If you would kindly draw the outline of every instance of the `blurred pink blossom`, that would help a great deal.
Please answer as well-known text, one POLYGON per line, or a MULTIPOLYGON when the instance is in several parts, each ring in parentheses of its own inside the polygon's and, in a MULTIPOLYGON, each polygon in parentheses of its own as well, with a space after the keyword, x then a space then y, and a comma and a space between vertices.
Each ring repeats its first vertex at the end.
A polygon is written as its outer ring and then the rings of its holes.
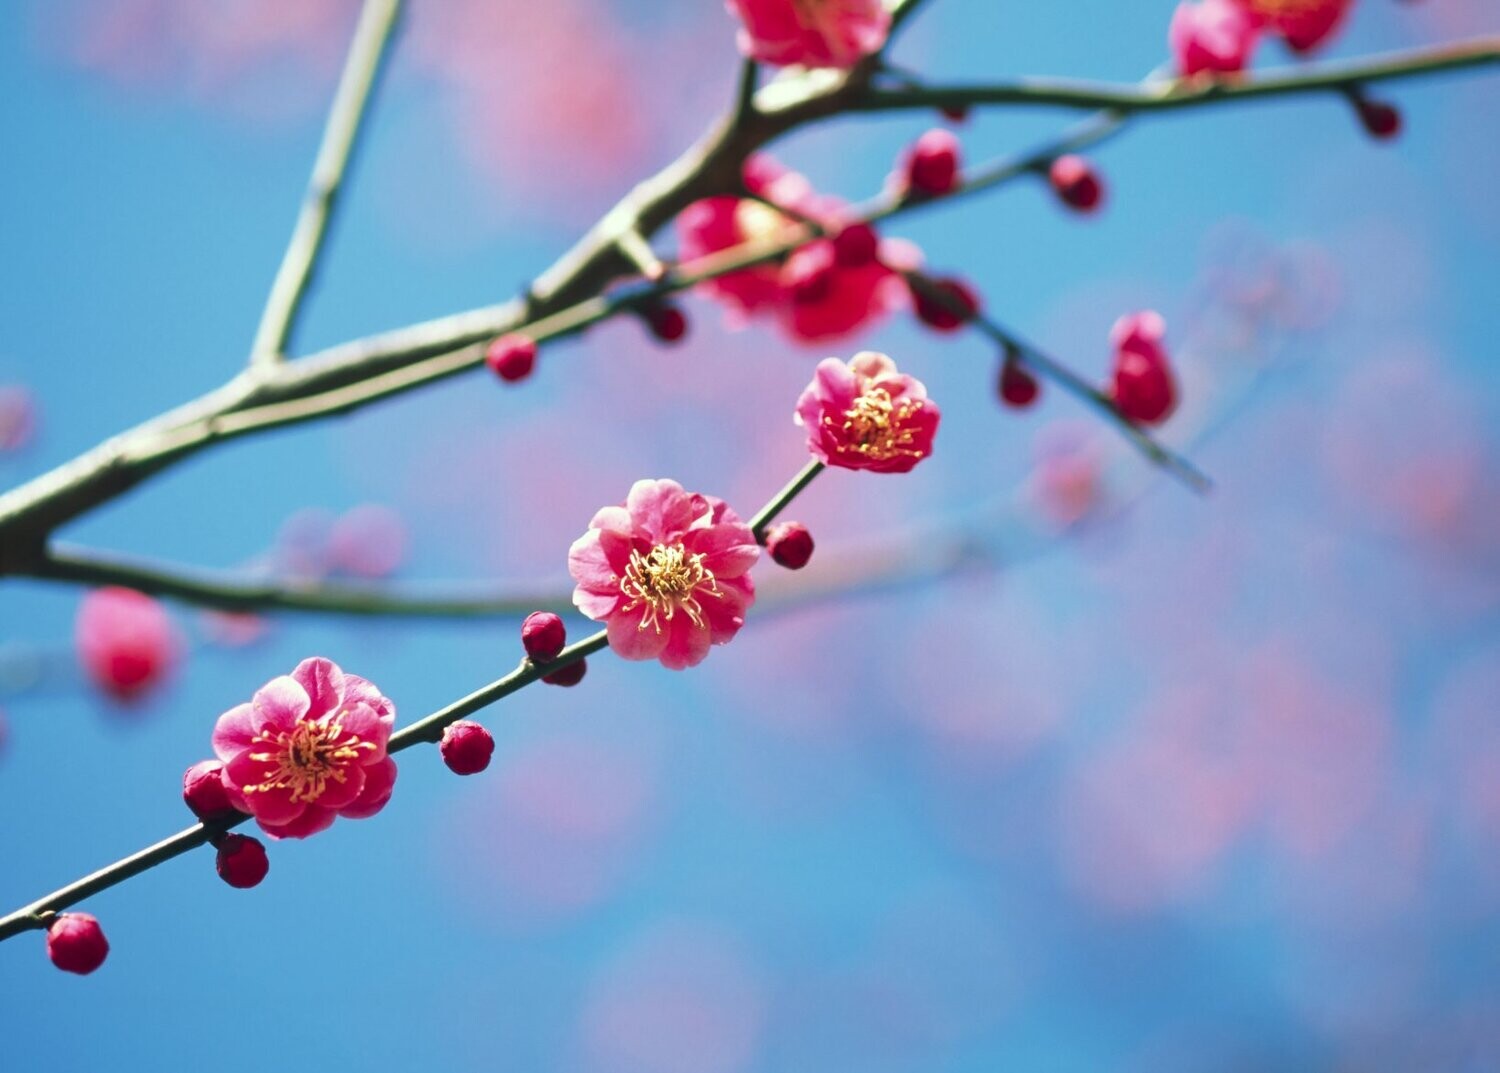
POLYGON ((0 385, 0 454, 20 450, 31 442, 36 432, 37 412, 35 401, 30 391, 20 385, 0 385))

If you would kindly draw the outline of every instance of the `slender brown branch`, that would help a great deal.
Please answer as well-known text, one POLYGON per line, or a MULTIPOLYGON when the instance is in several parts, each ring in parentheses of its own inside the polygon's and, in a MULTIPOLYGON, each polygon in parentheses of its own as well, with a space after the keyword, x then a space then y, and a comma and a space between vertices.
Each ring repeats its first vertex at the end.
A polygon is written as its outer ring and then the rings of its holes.
POLYGON ((294 231, 273 285, 252 346, 251 363, 255 366, 273 365, 282 360, 305 294, 312 279, 342 184, 401 9, 403 0, 365 0, 294 231))

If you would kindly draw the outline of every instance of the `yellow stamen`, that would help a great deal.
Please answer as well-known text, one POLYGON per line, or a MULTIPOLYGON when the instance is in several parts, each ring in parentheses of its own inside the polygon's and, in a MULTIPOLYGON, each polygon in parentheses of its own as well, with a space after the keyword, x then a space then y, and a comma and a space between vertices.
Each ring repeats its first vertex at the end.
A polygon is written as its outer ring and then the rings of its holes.
POLYGON ((363 741, 353 734, 345 734, 341 718, 335 717, 325 721, 300 722, 290 731, 280 731, 273 734, 262 732, 253 739, 252 744, 270 746, 269 750, 250 753, 251 760, 277 765, 269 778, 259 784, 242 787, 245 794, 289 790, 291 801, 314 802, 325 792, 330 781, 342 784, 348 779, 347 766, 358 761, 360 751, 376 749, 374 743, 363 741))
POLYGON ((679 609, 686 614, 695 627, 704 628, 703 610, 698 598, 699 593, 717 598, 721 595, 714 576, 703 564, 704 554, 687 554, 683 543, 673 545, 657 544, 646 554, 633 550, 624 576, 619 582, 621 591, 630 600, 622 610, 627 612, 643 605, 646 609, 638 628, 643 630, 650 626, 660 635, 663 619, 669 624, 679 609))
POLYGON ((909 426, 910 419, 923 408, 922 400, 903 399, 894 403, 888 390, 880 386, 868 389, 854 400, 852 407, 845 412, 842 424, 838 426, 836 417, 824 416, 824 422, 830 427, 835 427, 845 440, 852 437, 854 442, 846 448, 878 461, 884 461, 901 455, 921 459, 926 452, 911 446, 914 440, 914 432, 909 426))

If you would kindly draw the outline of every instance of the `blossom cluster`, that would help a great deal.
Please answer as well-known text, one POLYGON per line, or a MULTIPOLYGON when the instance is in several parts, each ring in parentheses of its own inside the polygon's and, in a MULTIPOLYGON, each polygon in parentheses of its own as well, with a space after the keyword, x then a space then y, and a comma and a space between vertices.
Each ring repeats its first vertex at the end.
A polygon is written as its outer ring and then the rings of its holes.
POLYGON ((1295 53, 1307 53, 1321 46, 1339 29, 1354 0, 1186 0, 1176 9, 1169 28, 1169 41, 1180 74, 1187 76, 1235 74, 1247 68, 1260 38, 1268 34, 1282 39, 1295 53))

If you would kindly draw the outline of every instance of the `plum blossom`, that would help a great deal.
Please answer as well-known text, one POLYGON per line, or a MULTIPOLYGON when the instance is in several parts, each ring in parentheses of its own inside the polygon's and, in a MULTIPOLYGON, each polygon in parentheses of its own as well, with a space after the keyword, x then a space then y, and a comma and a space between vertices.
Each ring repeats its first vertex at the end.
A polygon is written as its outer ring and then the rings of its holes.
POLYGON ((773 65, 848 68, 883 48, 890 29, 890 15, 882 0, 727 0, 727 8, 744 23, 738 35, 740 50, 753 59, 773 65))
POLYGON ((1111 332, 1111 343, 1115 351, 1111 396, 1123 416, 1140 424, 1155 425, 1166 420, 1177 406, 1177 388, 1167 353, 1163 344, 1166 328, 1164 319, 1155 311, 1144 311, 1119 318, 1111 332))
POLYGON ((256 692, 250 703, 238 705, 219 718, 212 737, 214 751, 225 766, 222 778, 230 803, 255 817, 262 828, 274 838, 303 838, 329 827, 337 816, 364 818, 379 812, 391 796, 397 767, 387 753, 387 742, 395 720, 395 705, 366 680, 345 673, 328 659, 314 658, 302 661, 290 676, 275 678, 256 692))
POLYGON ((1170 24, 1168 34, 1169 44, 1180 75, 1188 77, 1204 74, 1229 74, 1241 72, 1249 65, 1258 37, 1258 22, 1241 0, 1202 0, 1202 2, 1183 2, 1177 7, 1170 24))
POLYGON ((181 647, 180 637, 160 602, 147 595, 124 587, 105 587, 91 592, 82 600, 75 623, 75 644, 82 665, 92 681, 113 698, 123 701, 137 700, 164 680, 177 660, 181 647))
POLYGON ((899 373, 893 360, 880 353, 862 352, 846 363, 832 357, 821 362, 798 402, 795 419, 808 430, 808 448, 814 456, 830 466, 884 473, 906 473, 930 454, 940 418, 939 407, 928 398, 924 385, 913 377, 899 373))
POLYGON ((694 666, 705 658, 711 645, 728 643, 743 625, 745 613, 754 601, 754 584, 748 573, 761 554, 752 532, 721 499, 686 491, 672 480, 642 480, 635 483, 623 505, 603 508, 592 519, 589 530, 570 547, 569 571, 577 583, 573 602, 588 618, 606 622, 610 647, 624 659, 657 660, 674 671, 694 666))
POLYGON ((757 316, 773 319, 787 337, 799 342, 821 342, 847 337, 908 302, 909 294, 897 268, 915 266, 921 255, 908 244, 878 238, 867 225, 848 223, 848 207, 839 199, 817 194, 805 178, 760 153, 746 161, 743 180, 755 198, 720 196, 695 201, 678 216, 679 254, 684 270, 692 272, 701 259, 745 244, 772 243, 796 237, 800 219, 814 219, 833 237, 814 240, 799 247, 781 264, 771 263, 736 271, 698 285, 700 292, 727 307, 732 326, 741 326, 757 316))
POLYGON ((1293 51, 1306 52, 1315 49, 1332 36, 1352 7, 1354 0, 1232 0, 1248 14, 1257 26, 1283 38, 1293 51))

